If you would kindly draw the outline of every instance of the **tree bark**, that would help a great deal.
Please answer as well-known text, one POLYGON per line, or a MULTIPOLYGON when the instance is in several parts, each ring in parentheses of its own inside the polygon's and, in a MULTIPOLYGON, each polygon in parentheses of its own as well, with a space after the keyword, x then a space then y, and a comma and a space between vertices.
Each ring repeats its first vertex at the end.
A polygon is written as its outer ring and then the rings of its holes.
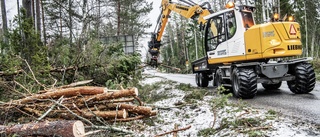
MULTIPOLYGON (((138 96, 138 90, 137 88, 133 88, 131 89, 127 89, 119 91, 105 93, 92 96, 87 96, 85 99, 85 101, 98 101, 111 99, 115 99, 123 97, 136 96, 138 96)), ((83 101, 81 100, 80 100, 81 102, 83 101)))
POLYGON ((7 37, 8 27, 7 22, 6 7, 5 0, 1 0, 0 3, 1 1, 1 9, 2 21, 3 35, 4 41, 5 43, 9 42, 7 41, 7 37))
POLYGON ((127 112, 131 112, 139 114, 147 115, 151 115, 152 109, 151 107, 138 106, 134 105, 126 104, 110 104, 106 105, 106 107, 111 108, 125 109, 129 111, 127 112))
POLYGON ((43 0, 40 1, 41 3, 40 7, 41 5, 41 11, 42 15, 41 13, 42 19, 42 24, 43 38, 44 45, 48 44, 47 43, 47 39, 46 26, 44 22, 45 20, 44 15, 43 0))
POLYGON ((42 17, 42 23, 43 33, 44 45, 46 45, 47 41, 46 29, 45 20, 44 13, 45 13, 43 4, 43 0, 41 0, 41 11, 42 15, 41 13, 42 17))
POLYGON ((72 46, 72 40, 73 42, 72 37, 72 31, 73 27, 72 20, 72 0, 69 0, 69 12, 68 10, 69 14, 69 34, 70 32, 69 37, 69 42, 71 48, 72 46))
POLYGON ((121 4, 120 0, 118 0, 117 5, 117 36, 121 35, 120 34, 120 26, 121 20, 120 22, 121 18, 120 16, 121 14, 120 15, 121 8, 121 4))
POLYGON ((32 18, 32 11, 31 0, 23 0, 23 7, 25 8, 27 17, 30 18, 32 18))
POLYGON ((124 118, 124 119, 128 117, 128 114, 126 110, 124 108, 123 110, 113 111, 92 111, 86 112, 82 115, 85 117, 92 118, 96 116, 105 118, 109 119, 118 118, 122 118, 120 119, 124 118))
POLYGON ((311 57, 315 58, 313 57, 315 57, 314 53, 314 49, 316 34, 316 30, 312 30, 311 38, 312 36, 311 41, 311 57))
POLYGON ((40 7, 40 0, 36 0, 36 20, 37 24, 36 22, 37 27, 37 31, 40 38, 41 38, 41 22, 40 7))
POLYGON ((60 98, 61 96, 68 97, 80 95, 92 95, 99 94, 103 93, 107 91, 107 89, 103 87, 99 87, 81 86, 83 87, 78 87, 62 89, 57 89, 56 91, 44 93, 45 94, 39 94, 32 96, 21 99, 16 101, 17 103, 21 103, 22 104, 32 102, 38 99, 46 99, 51 98, 49 99, 56 98, 60 98))
POLYGON ((0 132, 4 132, 9 135, 11 134, 15 134, 21 136, 53 136, 72 137, 80 137, 84 136, 85 132, 83 123, 80 121, 57 121, 53 122, 49 122, 33 123, 16 125, 11 127, 9 126, 0 126, 0 132))

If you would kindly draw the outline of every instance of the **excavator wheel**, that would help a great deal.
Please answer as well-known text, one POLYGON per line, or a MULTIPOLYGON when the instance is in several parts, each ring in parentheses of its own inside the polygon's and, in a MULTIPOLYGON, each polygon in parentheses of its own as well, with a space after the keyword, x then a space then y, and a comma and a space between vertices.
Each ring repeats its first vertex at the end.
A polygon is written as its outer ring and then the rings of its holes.
POLYGON ((268 84, 262 83, 262 86, 267 90, 275 90, 280 88, 282 84, 282 82, 278 82, 280 83, 272 84, 268 84))
POLYGON ((316 81, 314 70, 311 64, 309 63, 303 62, 305 63, 300 63, 295 66, 293 73, 294 76, 295 74, 295 80, 291 81, 287 81, 287 84, 289 88, 293 93, 300 94, 305 94, 310 92, 314 89, 316 81))
POLYGON ((200 87, 208 87, 209 82, 207 74, 203 73, 199 73, 199 83, 200 87))
POLYGON ((253 69, 249 68, 234 68, 232 74, 232 79, 231 84, 232 82, 233 95, 238 98, 247 99, 253 98, 256 95, 257 91, 257 75, 253 69))
POLYGON ((223 77, 222 70, 219 68, 218 68, 215 73, 214 82, 215 82, 214 85, 218 87, 222 86, 224 83, 222 77, 223 77))
POLYGON ((200 86, 200 78, 199 80, 200 76, 199 77, 200 73, 196 73, 195 78, 196 83, 199 88, 200 86))

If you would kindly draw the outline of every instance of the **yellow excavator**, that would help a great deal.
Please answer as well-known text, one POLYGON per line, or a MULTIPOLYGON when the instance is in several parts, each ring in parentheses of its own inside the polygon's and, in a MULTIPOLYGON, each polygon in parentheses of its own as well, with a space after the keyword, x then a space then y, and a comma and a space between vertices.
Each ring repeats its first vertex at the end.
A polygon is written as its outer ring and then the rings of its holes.
POLYGON ((292 92, 296 94, 303 94, 311 92, 315 86, 316 80, 313 66, 309 62, 313 58, 296 58, 302 54, 302 45, 301 40, 300 27, 298 23, 289 18, 291 20, 280 20, 276 15, 273 21, 261 24, 255 24, 253 13, 256 7, 241 5, 230 2, 226 4, 226 9, 214 13, 210 8, 210 3, 206 3, 199 5, 189 0, 179 0, 185 4, 175 3, 170 0, 162 0, 161 6, 162 10, 157 26, 149 44, 149 52, 153 58, 153 63, 157 64, 157 59, 161 45, 161 39, 171 12, 175 12, 186 18, 196 19, 200 25, 200 30, 204 32, 204 48, 206 52, 206 56, 198 60, 192 62, 192 69, 195 74, 195 78, 196 84, 200 87, 207 87, 212 79, 213 86, 223 86, 231 90, 234 96, 240 98, 253 98, 257 92, 257 84, 261 83, 266 90, 277 90, 282 84, 284 80, 292 92))

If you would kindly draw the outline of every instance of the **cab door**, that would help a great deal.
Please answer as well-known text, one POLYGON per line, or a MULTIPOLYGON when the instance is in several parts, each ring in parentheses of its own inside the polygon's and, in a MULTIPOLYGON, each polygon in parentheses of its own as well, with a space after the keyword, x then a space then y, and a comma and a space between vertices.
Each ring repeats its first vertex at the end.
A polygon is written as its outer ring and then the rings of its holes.
POLYGON ((245 29, 242 24, 242 20, 240 12, 233 10, 232 11, 226 12, 226 16, 227 34, 228 47, 229 51, 228 53, 229 57, 231 57, 244 56, 245 54, 244 35, 245 29))
POLYGON ((228 47, 226 30, 225 21, 225 15, 223 12, 222 14, 215 16, 208 20, 205 33, 206 33, 205 38, 205 45, 207 53, 208 59, 221 58, 227 57, 228 55, 228 47))

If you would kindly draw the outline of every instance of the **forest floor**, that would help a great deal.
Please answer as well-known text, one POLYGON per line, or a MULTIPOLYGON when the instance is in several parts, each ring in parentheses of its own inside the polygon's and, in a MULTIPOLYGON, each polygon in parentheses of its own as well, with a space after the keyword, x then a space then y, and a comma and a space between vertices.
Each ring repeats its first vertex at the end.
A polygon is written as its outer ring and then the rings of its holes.
MULTIPOLYGON (((146 102, 146 105, 151 106, 158 110, 158 115, 153 117, 122 124, 123 128, 134 131, 134 136, 144 136, 146 137, 159 135, 163 133, 172 131, 175 129, 189 128, 184 130, 176 132, 178 136, 217 136, 258 137, 263 136, 278 137, 299 137, 320 136, 320 125, 312 124, 312 122, 302 120, 298 117, 289 116, 273 110, 267 110, 259 108, 254 108, 240 100, 235 102, 233 101, 229 101, 228 98, 233 98, 228 94, 218 94, 225 89, 203 89, 167 80, 167 79, 150 75, 144 74, 144 79, 141 83, 145 89, 153 89, 151 90, 143 90, 142 93, 139 91, 140 96, 145 96, 141 99, 146 102)), ((173 136, 174 132, 171 133, 164 136, 173 136)))

